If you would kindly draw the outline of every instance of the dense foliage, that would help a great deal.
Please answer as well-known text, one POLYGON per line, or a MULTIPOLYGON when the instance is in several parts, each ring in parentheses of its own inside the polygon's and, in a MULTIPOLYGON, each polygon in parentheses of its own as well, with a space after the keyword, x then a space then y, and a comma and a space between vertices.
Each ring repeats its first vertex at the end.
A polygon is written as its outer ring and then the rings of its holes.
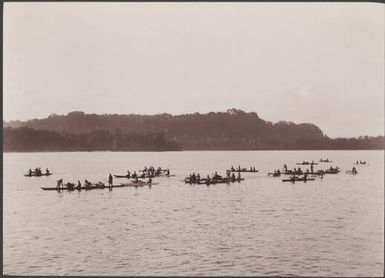
POLYGON ((36 119, 25 122, 14 122, 4 123, 5 126, 19 127, 26 127, 36 129, 4 129, 4 150, 11 150, 26 151, 31 149, 42 150, 174 150, 182 148, 188 150, 237 150, 260 149, 384 149, 384 136, 373 137, 329 139, 316 125, 308 123, 298 124, 287 122, 273 123, 260 119, 255 112, 248 113, 235 109, 231 109, 226 112, 222 112, 203 114, 198 113, 173 116, 169 114, 147 115, 116 115, 106 115, 86 114, 82 112, 72 112, 67 115, 52 115, 45 119, 36 119))
POLYGON ((103 130, 96 130, 82 134, 64 133, 60 133, 52 131, 40 130, 33 129, 26 127, 15 128, 9 127, 3 128, 3 143, 4 151, 19 151, 23 152, 40 151, 100 151, 104 150, 117 151, 157 151, 180 150, 179 144, 166 140, 163 134, 150 132, 143 134, 138 134, 134 133, 122 134, 119 129, 113 133, 103 130))

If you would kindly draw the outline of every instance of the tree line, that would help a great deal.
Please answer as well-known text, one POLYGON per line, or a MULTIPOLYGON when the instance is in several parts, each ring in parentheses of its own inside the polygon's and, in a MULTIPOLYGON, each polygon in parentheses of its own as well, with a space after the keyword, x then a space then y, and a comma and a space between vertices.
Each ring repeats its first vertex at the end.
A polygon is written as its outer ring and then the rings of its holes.
POLYGON ((87 114, 77 111, 62 115, 52 115, 44 119, 36 119, 24 122, 16 122, 2 123, 8 128, 12 126, 15 130, 8 130, 4 129, 4 136, 8 133, 15 137, 16 142, 4 144, 4 149, 19 149, 33 142, 24 142, 19 133, 28 133, 28 137, 35 138, 34 148, 45 150, 129 150, 220 150, 269 150, 322 149, 384 149, 384 136, 352 138, 342 138, 332 139, 325 135, 320 128, 313 124, 307 123, 296 124, 291 122, 282 121, 275 123, 263 120, 254 112, 245 112, 234 108, 223 112, 212 112, 205 114, 196 113, 192 114, 174 115, 167 114, 149 115, 87 114), (23 127, 34 130, 16 130, 23 127), (38 138, 43 139, 40 143, 38 138))
POLYGON ((7 127, 3 129, 3 150, 6 152, 30 152, 53 151, 166 151, 181 150, 180 144, 166 139, 162 133, 157 133, 149 132, 142 134, 132 133, 122 134, 118 128, 114 133, 104 130, 96 130, 81 134, 77 134, 64 132, 60 133, 54 131, 40 130, 24 127, 17 128, 7 127))

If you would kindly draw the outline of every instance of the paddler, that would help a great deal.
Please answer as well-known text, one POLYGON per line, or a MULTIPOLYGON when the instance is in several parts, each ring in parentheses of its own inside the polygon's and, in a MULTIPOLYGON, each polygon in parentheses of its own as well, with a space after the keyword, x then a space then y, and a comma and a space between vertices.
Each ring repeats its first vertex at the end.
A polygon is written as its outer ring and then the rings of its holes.
POLYGON ((63 187, 63 179, 59 179, 57 182, 57 188, 60 189, 60 187, 63 187))
POLYGON ((48 168, 46 168, 46 175, 49 175, 50 173, 48 168))
POLYGON ((241 175, 239 171, 238 173, 237 178, 239 181, 241 179, 241 175))
POLYGON ((196 175, 197 181, 198 184, 200 181, 200 175, 199 173, 196 175))
POLYGON ((112 188, 113 181, 113 177, 112 177, 111 173, 109 174, 108 183, 110 188, 112 188))
POLYGON ((81 184, 80 180, 78 180, 78 184, 76 188, 77 190, 81 190, 81 184))
POLYGON ((353 166, 352 171, 355 175, 357 172, 356 168, 353 166))
POLYGON ((85 187, 86 189, 90 189, 92 187, 92 183, 85 179, 85 187))
POLYGON ((32 176, 32 171, 33 170, 29 169, 29 176, 32 176))
POLYGON ((127 176, 126 174, 127 178, 130 178, 131 175, 129 170, 127 170, 127 176))
POLYGON ((311 165, 310 170, 311 168, 311 173, 313 173, 313 165, 311 165))

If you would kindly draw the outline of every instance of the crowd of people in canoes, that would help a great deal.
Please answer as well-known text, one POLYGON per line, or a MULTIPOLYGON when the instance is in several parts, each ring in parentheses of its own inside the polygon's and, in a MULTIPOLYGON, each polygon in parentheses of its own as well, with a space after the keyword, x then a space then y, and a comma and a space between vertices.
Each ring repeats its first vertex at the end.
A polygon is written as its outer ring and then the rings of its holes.
POLYGON ((255 171, 253 172, 257 171, 255 167, 250 167, 249 169, 245 168, 241 168, 240 164, 236 169, 232 166, 231 165, 230 171, 233 172, 249 171, 251 172, 255 171))
MULTIPOLYGON (((29 169, 28 174, 26 174, 30 176, 34 175, 38 176, 43 175, 43 173, 40 167, 37 167, 33 172, 32 169, 29 169)), ((47 167, 46 170, 44 174, 47 175, 51 174, 50 173, 49 169, 47 167)))
MULTIPOLYGON (((330 166, 330 167, 324 170, 319 170, 315 171, 313 165, 314 164, 310 164, 310 171, 307 167, 306 171, 304 171, 299 167, 292 170, 288 169, 288 168, 286 164, 283 165, 283 169, 282 171, 279 169, 267 174, 270 176, 278 177, 282 175, 280 174, 290 175, 289 180, 302 180, 306 181, 308 178, 309 173, 313 176, 317 175, 318 176, 322 178, 324 174, 336 174, 340 172, 340 168, 338 167, 334 167, 330 166), (297 176, 302 176, 304 177, 300 178, 297 176)), ((346 173, 357 174, 357 169, 353 166, 352 170, 346 171, 346 173)), ((322 161, 324 162, 332 162, 328 159, 324 160, 322 161)), ((358 165, 358 160, 357 163, 358 165)))
POLYGON ((328 159, 322 159, 322 158, 318 161, 321 162, 333 162, 327 158, 328 159))
POLYGON ((366 165, 367 164, 366 161, 362 161, 360 160, 358 161, 357 159, 356 164, 357 165, 366 165))
MULTIPOLYGON (((83 187, 82 184, 78 179, 77 185, 73 183, 69 183, 63 184, 63 179, 59 179, 57 182, 57 187, 56 187, 58 190, 66 188, 66 189, 73 190, 80 190, 83 188, 87 190, 99 188, 108 188, 112 189, 113 185, 113 177, 110 172, 108 179, 108 186, 107 186, 102 182, 100 181, 96 183, 92 183, 85 179, 83 187)), ((144 183, 143 181, 139 180, 136 176, 132 182, 133 183, 144 183)), ((152 183, 152 178, 148 176, 148 180, 145 183, 150 184, 152 183)))
POLYGON ((241 176, 240 172, 238 172, 236 177, 234 173, 231 173, 231 170, 226 170, 226 176, 225 178, 217 173, 217 171, 215 171, 212 175, 212 177, 209 176, 211 175, 207 175, 206 178, 201 178, 200 174, 199 173, 195 174, 195 172, 194 172, 188 176, 185 180, 186 182, 191 183, 199 183, 203 182, 208 184, 217 182, 218 181, 229 181, 233 182, 237 180, 241 180, 241 176))
POLYGON ((132 174, 128 169, 127 172, 126 177, 129 178, 153 178, 157 176, 163 175, 168 176, 170 175, 170 170, 168 169, 163 169, 160 167, 159 166, 156 170, 153 166, 148 167, 148 169, 146 165, 143 169, 144 170, 139 170, 143 173, 141 174, 137 174, 135 170, 132 174))

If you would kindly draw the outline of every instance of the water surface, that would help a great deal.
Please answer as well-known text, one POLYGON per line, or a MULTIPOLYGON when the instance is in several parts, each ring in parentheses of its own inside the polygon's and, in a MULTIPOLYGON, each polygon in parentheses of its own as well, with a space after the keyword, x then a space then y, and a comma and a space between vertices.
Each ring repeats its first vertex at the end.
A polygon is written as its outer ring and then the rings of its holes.
POLYGON ((4 154, 3 207, 3 250, 4 274, 59 275, 264 275, 363 276, 384 276, 384 151, 204 151, 198 152, 142 152, 8 153, 4 154), (94 182, 106 180, 109 173, 123 174, 128 170, 142 169, 146 165, 168 167, 177 177, 157 178, 159 184, 150 187, 70 192, 41 191, 40 186, 55 186, 58 178, 71 182, 87 179, 94 182), (337 175, 330 175, 321 180, 305 183, 282 183, 280 178, 267 177, 268 172, 282 167, 284 162, 291 168, 296 166, 295 162, 328 158, 334 163, 322 163, 314 169, 338 166, 344 170, 337 175), (187 185, 180 181, 191 172, 198 171, 203 175, 217 171, 223 174, 228 167, 240 165, 244 167, 255 166, 261 172, 242 175, 246 178, 243 183, 211 185, 187 185), (49 169, 55 174, 49 177, 32 178, 22 176, 27 170, 38 166, 49 169), (362 159, 370 163, 366 166, 356 166, 359 174, 355 176, 346 174, 345 170, 351 169, 354 161, 362 159))

